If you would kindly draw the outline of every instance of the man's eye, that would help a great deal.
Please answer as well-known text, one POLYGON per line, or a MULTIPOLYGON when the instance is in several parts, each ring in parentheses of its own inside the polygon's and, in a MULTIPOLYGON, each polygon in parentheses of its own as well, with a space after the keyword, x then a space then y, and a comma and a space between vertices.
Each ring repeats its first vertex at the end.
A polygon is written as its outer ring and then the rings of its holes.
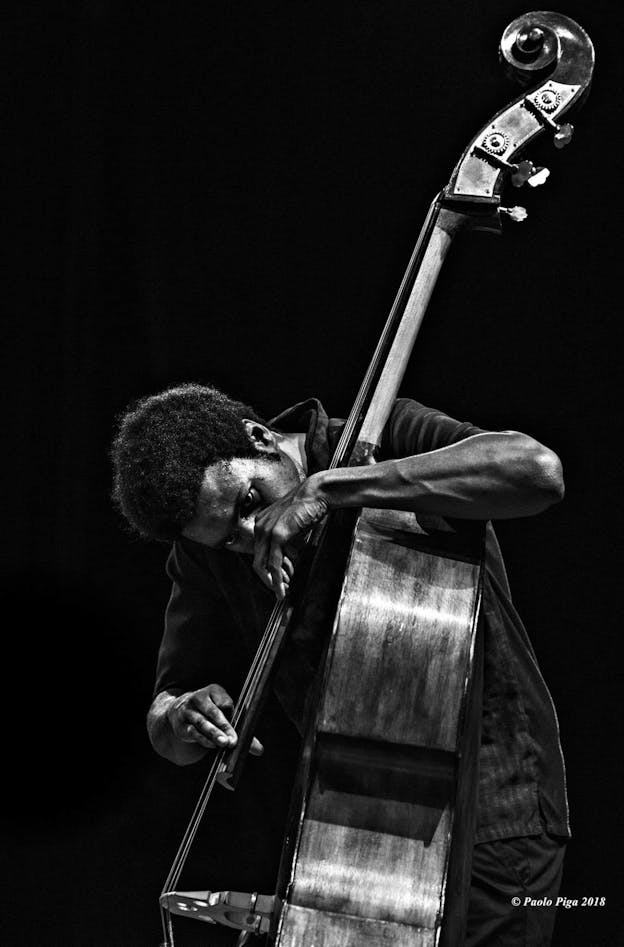
POLYGON ((223 546, 226 547, 233 545, 236 541, 237 537, 233 534, 229 536, 228 536, 226 540, 223 542, 223 546))
POLYGON ((256 503, 255 491, 251 488, 246 495, 241 505, 241 512, 244 514, 248 514, 254 507, 256 503))

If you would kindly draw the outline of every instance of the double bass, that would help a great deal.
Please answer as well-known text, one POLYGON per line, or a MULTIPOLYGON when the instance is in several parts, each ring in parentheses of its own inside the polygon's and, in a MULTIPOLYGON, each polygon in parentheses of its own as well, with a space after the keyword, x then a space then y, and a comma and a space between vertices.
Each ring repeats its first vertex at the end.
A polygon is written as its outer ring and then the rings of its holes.
MULTIPOLYGON (((331 513, 308 537, 293 586, 286 599, 275 606, 231 718, 240 738, 232 752, 218 752, 160 898, 165 946, 173 947, 175 914, 240 930, 239 945, 263 934, 273 947, 379 947, 455 947, 463 943, 475 822, 480 729, 482 537, 451 532, 404 511, 363 509, 355 517, 331 513), (311 699, 276 892, 271 894, 177 889, 180 875, 215 784, 235 788, 284 644, 302 625, 325 626, 324 646, 311 699)), ((551 134, 557 149, 568 145, 574 128, 564 117, 583 102, 590 88, 594 59, 592 42, 573 20, 552 12, 532 12, 516 18, 503 32, 499 57, 507 74, 521 83, 523 92, 483 125, 464 150, 446 186, 435 197, 365 377, 334 454, 331 467, 375 463, 386 424, 439 273, 454 236, 469 229, 501 233, 503 217, 518 222, 527 215, 522 208, 501 206, 503 187, 539 186, 549 174, 524 157, 525 148, 542 133, 551 134)))

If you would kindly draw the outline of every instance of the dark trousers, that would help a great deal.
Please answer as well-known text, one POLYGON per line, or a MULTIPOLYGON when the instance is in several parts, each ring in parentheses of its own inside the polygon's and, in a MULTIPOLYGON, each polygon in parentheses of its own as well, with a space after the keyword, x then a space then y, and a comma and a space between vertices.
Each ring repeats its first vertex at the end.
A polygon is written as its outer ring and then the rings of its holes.
POLYGON ((551 941, 555 918, 556 901, 561 881, 566 840, 544 834, 534 837, 514 838, 479 844, 474 847, 470 899, 465 947, 548 947, 551 941))

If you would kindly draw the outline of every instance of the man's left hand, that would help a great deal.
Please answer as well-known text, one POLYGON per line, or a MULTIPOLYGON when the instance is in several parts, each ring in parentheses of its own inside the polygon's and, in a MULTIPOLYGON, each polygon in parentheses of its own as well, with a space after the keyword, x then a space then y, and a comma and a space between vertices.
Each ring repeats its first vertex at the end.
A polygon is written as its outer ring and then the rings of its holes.
POLYGON ((255 545, 254 560, 254 569, 263 582, 274 591, 278 600, 282 600, 286 593, 286 587, 292 574, 294 558, 305 534, 325 516, 328 510, 327 501, 321 496, 316 488, 317 479, 313 476, 308 478, 279 500, 259 512, 255 517, 254 538, 255 545))

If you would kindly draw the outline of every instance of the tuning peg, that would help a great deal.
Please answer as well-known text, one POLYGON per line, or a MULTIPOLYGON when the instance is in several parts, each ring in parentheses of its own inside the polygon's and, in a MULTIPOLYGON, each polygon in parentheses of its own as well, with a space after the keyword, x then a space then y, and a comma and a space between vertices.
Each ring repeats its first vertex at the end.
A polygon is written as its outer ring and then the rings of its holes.
POLYGON ((534 188, 543 184, 550 175, 549 169, 545 167, 539 167, 534 169, 534 171, 528 180, 529 186, 534 188))
POLYGON ((515 164, 510 163, 497 154, 494 149, 504 149, 507 143, 501 134, 494 132, 486 137, 483 145, 474 147, 474 154, 494 166, 510 172, 510 179, 514 187, 520 187, 527 181, 532 187, 536 187, 544 183, 550 173, 548 169, 541 167, 535 167, 532 161, 527 159, 515 164))
POLYGON ((510 180, 514 187, 521 187, 534 174, 535 170, 533 163, 527 159, 514 166, 510 166, 511 173, 510 180))
POLYGON ((558 149, 562 149, 571 141, 575 127, 569 123, 565 123, 564 125, 559 126, 558 125, 554 135, 554 144, 558 149))
POLYGON ((510 166, 512 170, 511 177, 512 184, 516 187, 520 187, 527 181, 531 187, 536 187, 544 183, 548 177, 550 173, 547 168, 539 167, 535 167, 532 162, 527 159, 514 166, 510 166))
POLYGON ((529 216, 525 208, 519 206, 515 206, 510 208, 504 207, 499 207, 499 212, 509 217, 512 221, 517 223, 522 222, 529 216))
POLYGON ((554 136, 554 145, 559 149, 565 147, 571 140, 574 128, 570 123, 559 125, 548 113, 555 110, 559 104, 558 94, 551 89, 546 88, 534 96, 526 96, 523 101, 524 105, 544 127, 552 129, 554 136))

